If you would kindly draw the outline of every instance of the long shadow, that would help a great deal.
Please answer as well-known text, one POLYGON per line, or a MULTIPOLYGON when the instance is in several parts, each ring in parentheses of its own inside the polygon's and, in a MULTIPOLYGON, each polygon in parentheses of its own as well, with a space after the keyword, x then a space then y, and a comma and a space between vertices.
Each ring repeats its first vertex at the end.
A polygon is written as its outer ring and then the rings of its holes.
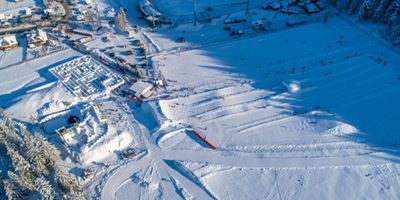
POLYGON ((45 80, 41 82, 36 84, 30 85, 14 91, 7 94, 0 95, 0 107, 5 108, 6 108, 20 101, 22 99, 18 98, 25 95, 30 91, 36 88, 43 86, 52 82, 57 81, 57 78, 50 73, 49 70, 50 69, 56 66, 61 64, 72 60, 77 58, 79 56, 75 56, 70 58, 62 60, 47 66, 38 70, 37 73, 45 80))
POLYGON ((193 141, 197 143, 202 147, 207 148, 211 148, 208 145, 194 134, 193 131, 186 130, 185 132, 187 136, 193 140, 193 141))

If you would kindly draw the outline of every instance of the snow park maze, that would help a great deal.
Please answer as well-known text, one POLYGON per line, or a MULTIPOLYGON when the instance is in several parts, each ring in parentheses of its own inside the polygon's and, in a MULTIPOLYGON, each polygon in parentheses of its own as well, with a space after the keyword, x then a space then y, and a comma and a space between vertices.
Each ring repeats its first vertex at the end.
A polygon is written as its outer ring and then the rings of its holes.
POLYGON ((100 63, 89 56, 83 56, 73 60, 50 69, 50 72, 59 79, 66 88, 73 94, 78 96, 85 97, 107 90, 111 90, 123 84, 124 80, 119 75, 114 73, 107 69, 100 63))

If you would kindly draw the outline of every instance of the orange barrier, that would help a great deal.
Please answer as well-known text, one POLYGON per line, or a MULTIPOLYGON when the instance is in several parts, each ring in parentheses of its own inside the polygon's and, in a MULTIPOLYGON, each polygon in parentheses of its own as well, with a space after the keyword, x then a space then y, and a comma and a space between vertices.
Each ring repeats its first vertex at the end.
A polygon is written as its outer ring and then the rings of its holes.
POLYGON ((198 131, 196 130, 192 130, 193 133, 199 138, 207 144, 211 149, 215 150, 217 149, 216 145, 215 145, 211 142, 203 135, 198 131))

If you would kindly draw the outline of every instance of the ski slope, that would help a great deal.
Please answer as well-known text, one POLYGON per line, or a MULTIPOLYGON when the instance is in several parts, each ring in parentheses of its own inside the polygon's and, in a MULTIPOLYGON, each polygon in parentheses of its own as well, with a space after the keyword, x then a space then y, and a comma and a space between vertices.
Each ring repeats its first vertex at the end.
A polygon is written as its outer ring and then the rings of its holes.
POLYGON ((399 198, 398 132, 399 110, 396 105, 400 98, 398 55, 377 40, 341 18, 333 18, 328 24, 316 23, 251 38, 238 39, 234 41, 218 43, 178 53, 162 53, 152 58, 169 85, 167 90, 159 96, 163 99, 150 102, 162 122, 158 130, 150 132, 145 127, 142 132, 148 154, 138 161, 132 161, 116 169, 101 180, 97 188, 101 192, 100 199, 235 199, 392 199, 399 198), (219 147, 215 152, 192 134, 191 126, 198 130, 219 147))
MULTIPOLYGON (((262 10, 259 6, 269 1, 252 1, 247 22, 233 25, 224 24, 225 19, 244 16, 245 1, 198 1, 199 25, 192 26, 192 1, 174 0, 153 0, 156 9, 173 20, 173 24, 152 28, 144 27, 145 23, 132 5, 138 5, 139 0, 101 0, 99 10, 126 8, 129 22, 139 26, 137 38, 152 50, 148 56, 147 81, 166 80, 167 88, 157 88, 153 97, 141 104, 121 94, 120 90, 100 93, 87 98, 78 98, 69 93, 47 70, 77 57, 82 53, 69 49, 20 64, 9 55, 19 54, 19 50, 0 55, 0 65, 9 66, 0 70, 0 106, 5 108, 13 117, 27 124, 35 116, 43 134, 61 150, 65 164, 73 174, 80 175, 86 169, 93 169, 94 176, 83 181, 88 199, 114 200, 145 199, 400 199, 399 131, 400 113, 400 55, 391 47, 368 31, 368 27, 359 26, 342 16, 330 17, 326 23, 320 22, 324 13, 296 16, 262 10), (66 125, 65 118, 72 113, 84 118, 70 146, 63 146, 54 130, 66 125), (256 32, 251 24, 264 18, 263 23, 272 23, 266 31, 256 32), (135 148, 140 153, 132 158, 122 160, 121 152, 128 148, 135 148), (298 17, 306 19, 307 23, 288 28, 285 21, 298 17), (233 38, 225 27, 245 30, 243 35, 233 38), (192 131, 196 130, 217 146, 215 151, 192 131), (108 119, 103 122, 93 108, 94 103, 108 119), (210 23, 203 15, 208 6, 212 6, 210 23), (178 37, 184 37, 185 42, 177 42, 178 37)), ((101 49, 113 48, 132 64, 138 59, 123 53, 133 47, 127 44, 135 40, 115 30, 107 34, 111 43, 103 43, 100 35, 87 45, 101 49)), ((130 79, 121 89, 132 86, 130 79)))

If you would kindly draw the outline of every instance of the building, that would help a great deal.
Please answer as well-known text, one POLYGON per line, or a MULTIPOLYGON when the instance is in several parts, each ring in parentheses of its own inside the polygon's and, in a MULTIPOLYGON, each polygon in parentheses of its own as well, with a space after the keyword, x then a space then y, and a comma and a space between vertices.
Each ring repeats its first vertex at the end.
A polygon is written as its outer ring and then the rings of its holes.
POLYGON ((312 3, 307 5, 306 4, 305 9, 304 7, 306 13, 309 14, 319 13, 320 11, 320 10, 317 5, 316 5, 312 3))
POLYGON ((136 97, 141 98, 149 98, 153 95, 153 91, 154 87, 153 84, 147 83, 148 82, 138 81, 129 88, 129 91, 133 93, 136 97))
POLYGON ((0 40, 0 49, 3 50, 7 50, 12 49, 18 47, 18 42, 15 35, 7 35, 3 37, 0 40))
POLYGON ((11 14, 0 13, 0 22, 5 22, 11 19, 13 19, 13 15, 11 14))
POLYGON ((44 11, 45 14, 50 17, 61 17, 65 16, 66 12, 63 6, 60 2, 55 1, 51 1, 47 7, 44 11))
POLYGON ((104 123, 107 119, 103 112, 102 112, 100 108, 97 104, 93 104, 93 108, 97 117, 99 121, 104 123))
POLYGON ((44 30, 40 29, 39 29, 35 32, 31 33, 27 35, 28 39, 28 45, 30 48, 34 48, 46 44, 46 43, 48 39, 47 33, 44 30))
POLYGON ((32 15, 32 11, 31 8, 25 8, 24 11, 25 16, 31 16, 32 15))
POLYGON ((56 132, 65 145, 69 146, 68 145, 67 138, 69 138, 71 134, 71 131, 70 130, 65 128, 66 127, 62 127, 58 129, 57 128, 56 132))

